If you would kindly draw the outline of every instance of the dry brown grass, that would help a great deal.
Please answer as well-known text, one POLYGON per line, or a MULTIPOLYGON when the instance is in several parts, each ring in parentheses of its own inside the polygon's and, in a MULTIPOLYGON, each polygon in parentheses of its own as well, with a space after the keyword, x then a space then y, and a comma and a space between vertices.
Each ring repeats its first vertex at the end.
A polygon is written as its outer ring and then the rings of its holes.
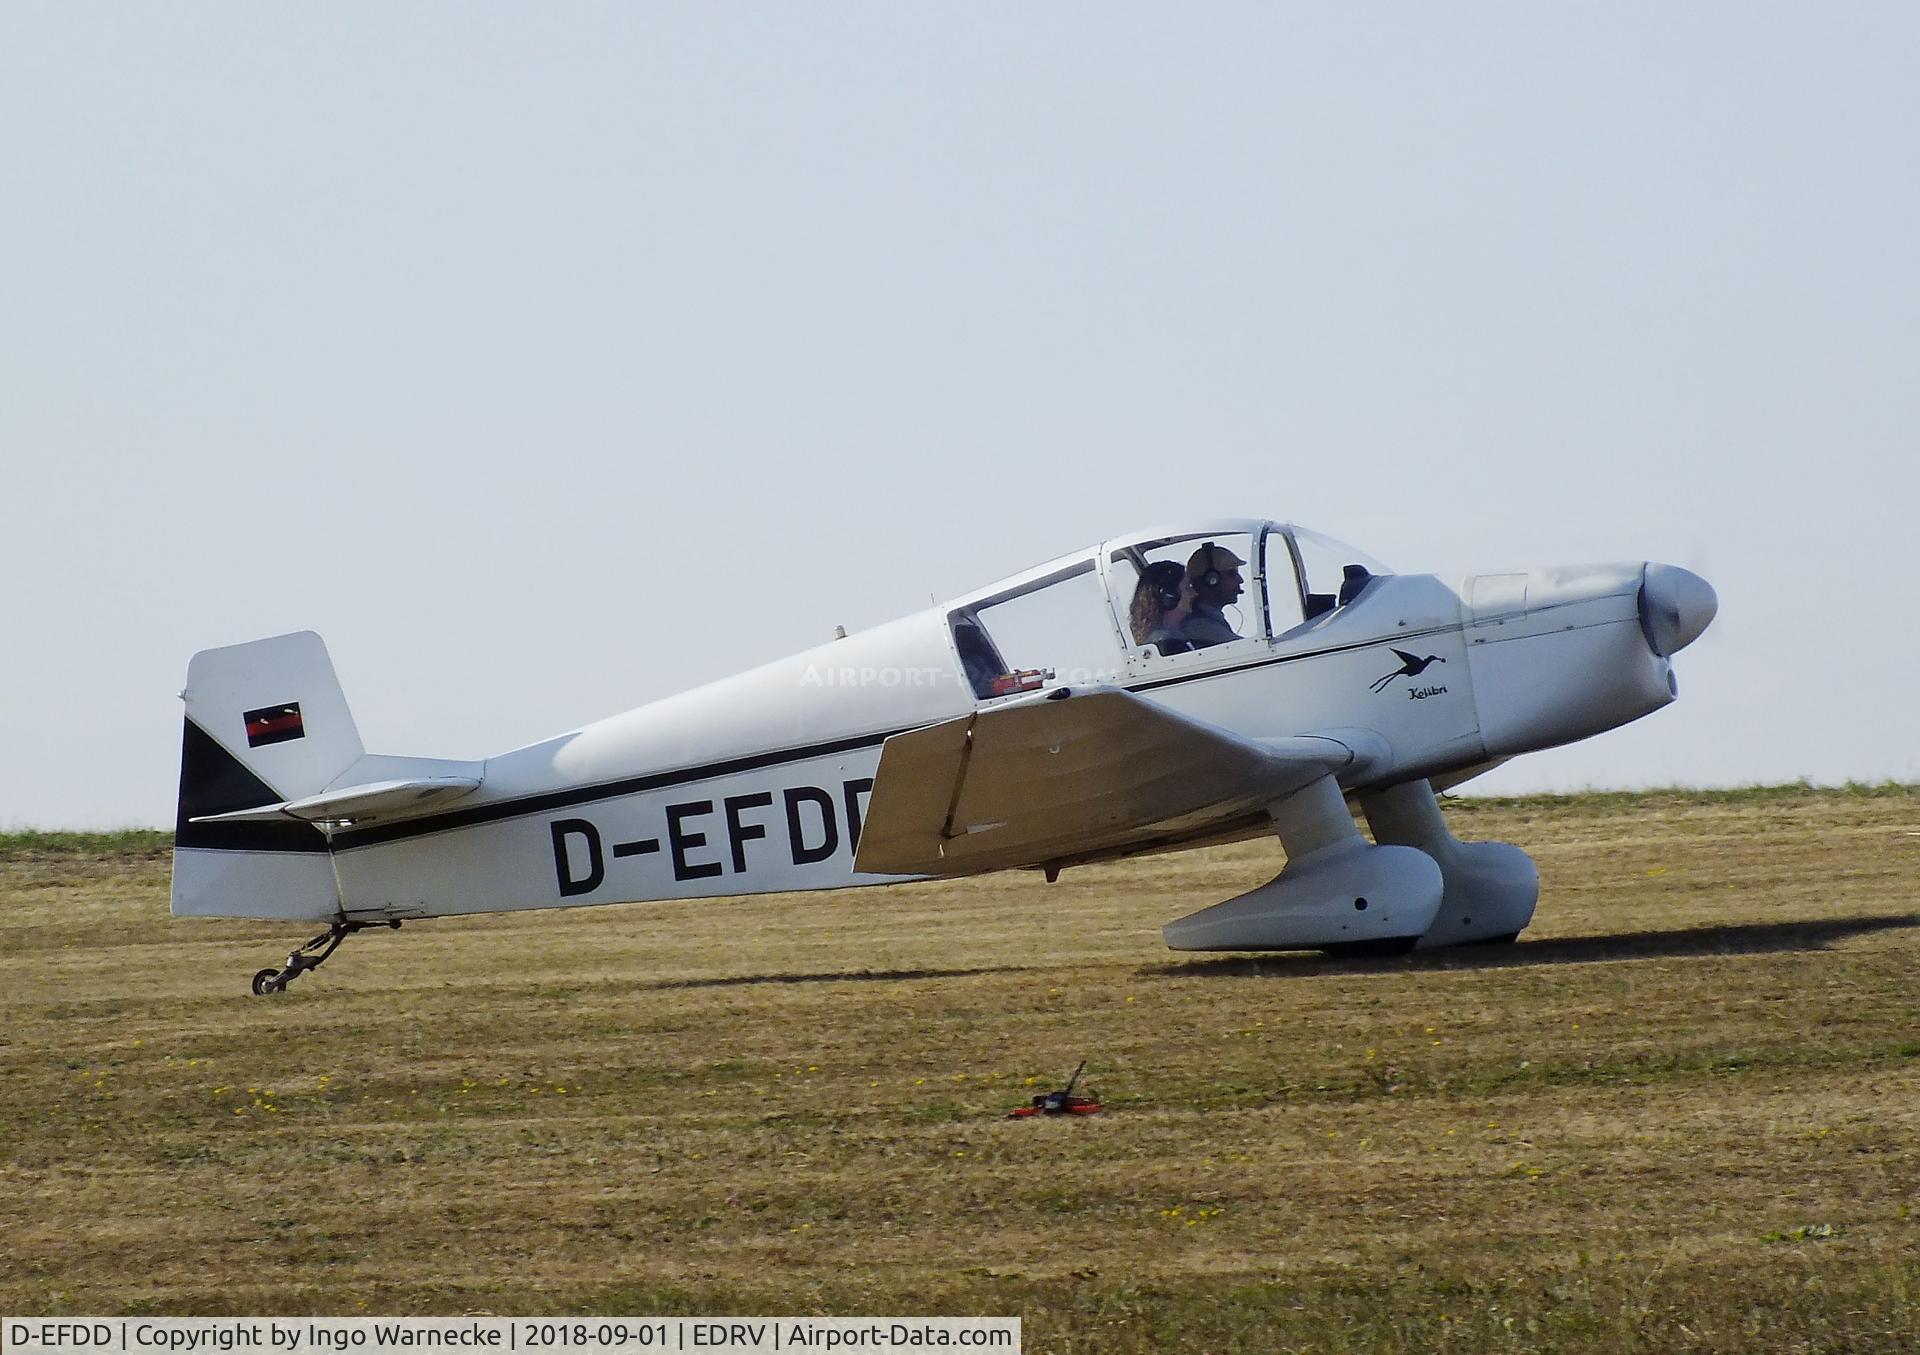
POLYGON ((1051 888, 1030 875, 886 890, 437 922, 359 937, 280 999, 246 997, 246 977, 300 939, 284 927, 169 919, 164 853, 13 841, 0 850, 0 1312, 974 1312, 1022 1314, 1031 1350, 1911 1350, 1918 1346, 1920 1119, 1920 791, 1870 795, 1814 792, 1456 803, 1462 836, 1508 838, 1535 853, 1547 884, 1538 920, 1518 947, 1365 963, 1177 956, 1160 946, 1158 924, 1271 875, 1278 854, 1263 843, 1070 873, 1051 888), (1004 1112, 1087 1058, 1108 1113, 1085 1120, 1008 1121, 1004 1112))

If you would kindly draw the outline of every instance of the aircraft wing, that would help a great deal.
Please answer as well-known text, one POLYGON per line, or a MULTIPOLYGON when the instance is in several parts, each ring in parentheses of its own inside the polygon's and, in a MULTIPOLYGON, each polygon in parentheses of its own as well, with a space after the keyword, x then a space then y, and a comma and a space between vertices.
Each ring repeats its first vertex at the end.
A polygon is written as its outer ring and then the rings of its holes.
POLYGON ((449 800, 467 794, 481 785, 479 778, 462 776, 436 776, 419 778, 386 780, 359 784, 296 799, 236 811, 192 818, 191 823, 205 823, 368 820, 390 821, 436 810, 449 800))
POLYGON ((1056 691, 887 738, 855 858, 858 873, 959 875, 1079 857, 1136 842, 1187 838, 1254 811, 1357 759, 1353 748, 1331 736, 1252 741, 1116 687, 1056 691))

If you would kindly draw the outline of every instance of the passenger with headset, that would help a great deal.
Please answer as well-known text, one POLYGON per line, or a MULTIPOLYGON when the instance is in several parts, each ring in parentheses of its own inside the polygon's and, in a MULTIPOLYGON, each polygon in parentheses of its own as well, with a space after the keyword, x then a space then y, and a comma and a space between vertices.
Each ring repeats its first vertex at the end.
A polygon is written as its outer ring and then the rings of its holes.
POLYGON ((1130 605, 1129 623, 1135 645, 1155 645, 1161 656, 1191 651, 1195 646, 1184 633, 1183 628, 1195 605, 1196 592, 1186 570, 1175 561, 1160 561, 1147 566, 1138 583, 1130 605))
POLYGON ((1186 566, 1185 574, 1196 595, 1191 617, 1185 624, 1185 637, 1200 649, 1242 638, 1224 616, 1222 608, 1235 602, 1245 589, 1239 569, 1245 562, 1229 549, 1209 541, 1193 553, 1186 566))

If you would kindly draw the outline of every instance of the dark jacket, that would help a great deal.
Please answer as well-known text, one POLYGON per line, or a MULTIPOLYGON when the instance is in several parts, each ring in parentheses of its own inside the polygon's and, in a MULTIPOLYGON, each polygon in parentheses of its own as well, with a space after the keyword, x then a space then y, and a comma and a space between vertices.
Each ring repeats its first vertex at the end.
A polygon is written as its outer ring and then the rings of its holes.
POLYGON ((1184 628, 1184 636, 1195 647, 1202 648, 1232 641, 1242 638, 1226 620, 1221 609, 1205 603, 1196 603, 1184 628))
POLYGON ((1163 623, 1154 627, 1149 633, 1145 642, 1156 647, 1161 655, 1166 655, 1189 652, 1196 648, 1195 644, 1183 634, 1180 629, 1163 623))

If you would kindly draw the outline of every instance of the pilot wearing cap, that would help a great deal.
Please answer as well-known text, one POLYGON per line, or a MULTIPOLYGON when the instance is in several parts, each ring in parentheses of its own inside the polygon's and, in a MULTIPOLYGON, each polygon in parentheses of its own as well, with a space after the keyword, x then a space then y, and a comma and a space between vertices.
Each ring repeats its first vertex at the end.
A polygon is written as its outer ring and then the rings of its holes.
POLYGON ((1228 548, 1208 542, 1192 554, 1187 564, 1187 575, 1194 587, 1196 601, 1184 627, 1185 637, 1198 649, 1242 638, 1223 615, 1223 608, 1235 602, 1245 589, 1240 570, 1245 562, 1228 548))

